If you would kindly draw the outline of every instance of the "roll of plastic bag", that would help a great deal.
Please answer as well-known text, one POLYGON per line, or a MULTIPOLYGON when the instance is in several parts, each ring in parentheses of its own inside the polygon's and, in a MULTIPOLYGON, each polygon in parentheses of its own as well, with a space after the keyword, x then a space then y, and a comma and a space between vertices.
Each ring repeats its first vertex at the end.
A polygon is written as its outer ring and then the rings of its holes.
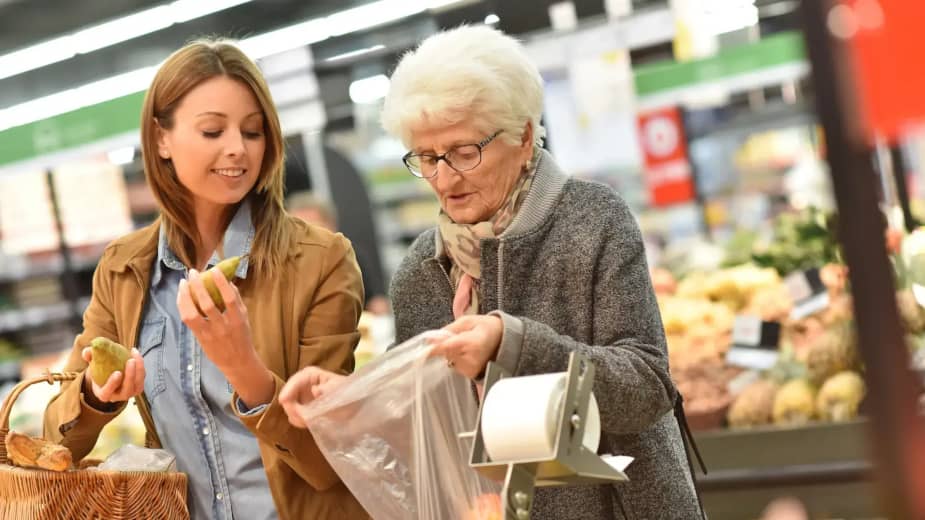
MULTIPOLYGON (((555 454, 555 443, 564 404, 567 378, 566 372, 500 379, 493 385, 485 399, 482 412, 481 430, 486 451, 493 462, 539 461, 552 459, 555 454)), ((596 400, 591 393, 585 424, 583 446, 593 452, 597 452, 600 439, 600 417, 596 400)))

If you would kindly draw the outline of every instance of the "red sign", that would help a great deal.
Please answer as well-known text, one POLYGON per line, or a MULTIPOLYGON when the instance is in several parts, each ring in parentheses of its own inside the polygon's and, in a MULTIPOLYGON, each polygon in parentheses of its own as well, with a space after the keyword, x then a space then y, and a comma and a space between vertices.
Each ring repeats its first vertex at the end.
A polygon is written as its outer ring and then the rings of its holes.
POLYGON ((829 12, 829 28, 835 35, 848 41, 851 50, 854 78, 859 87, 862 110, 868 137, 872 139, 877 134, 894 140, 911 124, 925 121, 925 70, 921 66, 922 49, 922 25, 925 20, 925 0, 843 0, 829 12))
POLYGON ((638 114, 637 126, 645 163, 645 182, 649 193, 650 205, 661 206, 691 201, 695 195, 691 169, 687 154, 685 136, 680 112, 676 107, 671 107, 638 114))

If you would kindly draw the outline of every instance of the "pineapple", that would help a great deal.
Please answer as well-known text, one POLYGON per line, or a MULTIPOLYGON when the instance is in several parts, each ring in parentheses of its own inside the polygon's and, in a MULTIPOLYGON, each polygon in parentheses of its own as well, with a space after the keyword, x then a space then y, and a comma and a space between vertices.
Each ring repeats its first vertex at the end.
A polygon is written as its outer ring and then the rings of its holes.
POLYGON ((829 330, 814 344, 808 350, 805 361, 809 380, 814 384, 818 385, 834 374, 846 370, 856 369, 860 363, 853 326, 849 323, 845 323, 829 330))

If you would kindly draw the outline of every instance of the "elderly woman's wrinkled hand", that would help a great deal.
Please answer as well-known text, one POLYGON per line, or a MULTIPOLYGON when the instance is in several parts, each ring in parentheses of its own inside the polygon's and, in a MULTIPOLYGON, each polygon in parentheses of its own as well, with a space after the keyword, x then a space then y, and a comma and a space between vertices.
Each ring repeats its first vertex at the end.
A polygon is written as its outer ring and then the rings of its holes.
POLYGON ((279 401, 286 413, 291 424, 300 428, 308 428, 298 412, 299 405, 305 405, 322 396, 334 391, 346 380, 347 376, 342 375, 327 371, 317 367, 311 366, 302 369, 289 379, 279 394, 279 401))
POLYGON ((470 379, 475 379, 483 373, 489 361, 495 358, 498 349, 500 345, 503 333, 503 323, 500 317, 489 315, 468 315, 458 319, 443 329, 455 334, 435 344, 432 355, 439 355, 445 357, 449 366, 470 379))

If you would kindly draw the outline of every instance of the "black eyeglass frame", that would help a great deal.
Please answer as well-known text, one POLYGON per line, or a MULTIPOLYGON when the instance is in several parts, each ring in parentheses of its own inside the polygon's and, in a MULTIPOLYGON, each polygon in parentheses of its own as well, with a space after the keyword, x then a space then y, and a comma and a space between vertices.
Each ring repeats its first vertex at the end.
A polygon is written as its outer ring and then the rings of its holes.
POLYGON ((483 149, 499 135, 504 130, 498 130, 478 143, 462 144, 453 147, 445 153, 439 155, 429 154, 416 154, 411 151, 407 152, 402 158, 402 161, 411 174, 418 178, 430 179, 436 176, 438 171, 438 164, 441 159, 455 171, 461 173, 473 170, 481 164, 483 149), (445 157, 458 149, 466 146, 476 146, 479 151, 479 157, 477 162, 471 167, 464 169, 457 168, 445 157), (435 166, 432 175, 424 175, 424 171, 416 172, 412 166, 408 162, 411 157, 427 157, 433 159, 435 166))

